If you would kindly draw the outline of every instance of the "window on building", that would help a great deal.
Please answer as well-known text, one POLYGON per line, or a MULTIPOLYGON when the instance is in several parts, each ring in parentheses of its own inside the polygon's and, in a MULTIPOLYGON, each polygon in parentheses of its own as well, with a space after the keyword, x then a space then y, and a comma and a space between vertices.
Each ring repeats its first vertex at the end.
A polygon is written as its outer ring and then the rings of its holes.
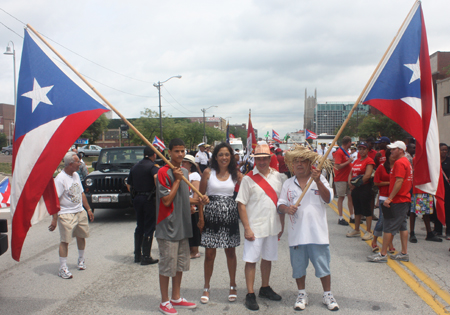
POLYGON ((444 98, 444 115, 450 115, 450 96, 448 96, 444 98))

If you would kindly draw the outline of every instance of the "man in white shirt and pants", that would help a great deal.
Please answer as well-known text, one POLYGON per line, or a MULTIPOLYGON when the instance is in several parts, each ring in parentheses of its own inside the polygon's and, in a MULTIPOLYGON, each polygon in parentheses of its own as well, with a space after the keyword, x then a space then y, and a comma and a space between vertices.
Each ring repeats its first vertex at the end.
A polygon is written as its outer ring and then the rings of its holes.
POLYGON ((271 262, 278 260, 278 240, 281 236, 283 232, 284 220, 284 215, 277 214, 276 207, 278 197, 282 187, 283 179, 280 173, 270 167, 271 156, 269 147, 263 140, 255 149, 255 154, 251 155, 254 159, 255 163, 255 168, 242 179, 239 192, 236 199, 238 206, 240 217, 245 230, 245 235, 243 259, 246 263, 245 268, 246 283, 248 292, 245 302, 245 306, 251 310, 258 310, 259 308, 254 291, 254 285, 256 269, 256 263, 261 260, 261 272, 262 282, 259 297, 265 298, 279 302, 282 298, 270 288, 269 283, 271 268, 271 262))

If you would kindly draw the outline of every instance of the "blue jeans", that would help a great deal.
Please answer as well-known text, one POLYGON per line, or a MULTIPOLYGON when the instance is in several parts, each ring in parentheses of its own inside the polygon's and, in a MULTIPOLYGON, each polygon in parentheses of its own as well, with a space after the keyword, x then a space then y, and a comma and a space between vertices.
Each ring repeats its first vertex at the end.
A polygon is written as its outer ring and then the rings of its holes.
POLYGON ((383 205, 384 200, 379 199, 379 210, 380 208, 379 215, 379 219, 377 222, 373 232, 373 235, 378 237, 382 237, 383 229, 383 220, 384 222, 383 214, 381 208, 382 203, 383 205))

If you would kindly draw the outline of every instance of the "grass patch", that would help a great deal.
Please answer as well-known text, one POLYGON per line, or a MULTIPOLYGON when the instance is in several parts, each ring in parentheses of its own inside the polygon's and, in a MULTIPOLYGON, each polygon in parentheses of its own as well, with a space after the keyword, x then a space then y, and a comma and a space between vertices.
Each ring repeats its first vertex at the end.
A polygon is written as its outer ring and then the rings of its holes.
POLYGON ((11 174, 12 172, 12 164, 10 163, 0 163, 0 172, 7 174, 11 174))

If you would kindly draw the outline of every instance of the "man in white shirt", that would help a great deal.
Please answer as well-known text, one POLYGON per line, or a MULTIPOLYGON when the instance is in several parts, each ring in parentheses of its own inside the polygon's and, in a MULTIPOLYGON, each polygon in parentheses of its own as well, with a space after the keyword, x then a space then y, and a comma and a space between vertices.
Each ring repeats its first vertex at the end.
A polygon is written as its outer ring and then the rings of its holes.
POLYGON ((305 289, 306 269, 310 260, 314 266, 316 277, 320 278, 324 289, 323 302, 329 310, 338 310, 339 307, 331 292, 329 236, 328 230, 325 204, 333 201, 333 192, 324 176, 320 176, 322 171, 312 166, 319 158, 318 154, 312 152, 304 148, 297 148, 286 153, 285 160, 290 170, 295 176, 287 180, 284 184, 278 202, 278 213, 289 214, 288 227, 288 238, 293 276, 296 280, 299 292, 294 308, 296 310, 304 310, 309 301, 305 289), (312 183, 297 208, 295 205, 311 177, 313 179, 312 183))
POLYGON ((81 163, 75 152, 67 152, 64 158, 64 169, 59 173, 55 179, 55 185, 60 203, 60 211, 54 215, 49 230, 54 231, 59 223, 60 236, 61 240, 59 248, 60 263, 59 276, 65 279, 69 279, 73 277, 67 267, 68 245, 74 236, 76 237, 79 254, 78 262, 77 266, 79 270, 85 270, 86 268, 84 256, 84 252, 86 243, 85 238, 89 237, 88 215, 90 221, 94 221, 94 216, 86 198, 79 176, 76 171, 78 170, 81 163), (84 211, 83 206, 88 211, 84 211))
POLYGON ((204 143, 200 143, 198 146, 199 150, 195 156, 195 161, 198 165, 198 170, 200 174, 201 176, 203 172, 207 167, 209 159, 209 156, 205 149, 206 144, 204 143))
POLYGON ((283 178, 280 173, 270 167, 271 156, 269 147, 263 140, 255 149, 255 154, 250 155, 254 158, 255 164, 255 168, 245 176, 242 180, 237 198, 239 212, 241 220, 245 230, 245 235, 243 259, 246 263, 245 268, 246 283, 248 292, 245 302, 245 306, 251 310, 258 310, 259 308, 254 291, 254 287, 256 264, 262 257, 261 264, 261 269, 262 285, 258 296, 276 301, 281 301, 281 296, 277 294, 270 288, 269 283, 271 268, 271 262, 277 260, 278 240, 281 236, 283 232, 284 220, 284 216, 277 213, 276 206, 283 182, 283 178))

